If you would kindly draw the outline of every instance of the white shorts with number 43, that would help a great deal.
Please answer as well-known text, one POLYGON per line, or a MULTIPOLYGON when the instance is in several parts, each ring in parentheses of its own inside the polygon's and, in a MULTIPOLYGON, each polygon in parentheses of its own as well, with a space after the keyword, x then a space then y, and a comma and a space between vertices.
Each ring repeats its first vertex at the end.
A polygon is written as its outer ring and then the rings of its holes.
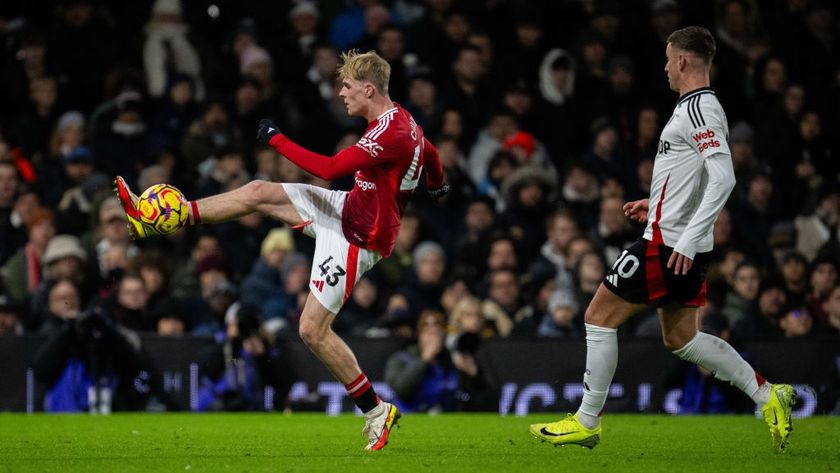
POLYGON ((295 209, 304 221, 302 229, 303 233, 315 239, 316 243, 309 285, 311 292, 324 307, 336 315, 350 295, 359 278, 382 258, 378 252, 361 248, 348 242, 344 236, 341 224, 341 218, 347 192, 330 190, 305 184, 282 184, 295 209))

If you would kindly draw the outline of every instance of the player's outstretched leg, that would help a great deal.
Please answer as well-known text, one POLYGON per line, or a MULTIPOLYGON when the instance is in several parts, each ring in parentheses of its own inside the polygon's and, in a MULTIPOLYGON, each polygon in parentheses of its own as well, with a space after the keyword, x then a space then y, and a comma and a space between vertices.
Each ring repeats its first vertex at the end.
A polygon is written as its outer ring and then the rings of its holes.
POLYGON ((368 444, 365 449, 375 451, 381 449, 387 445, 391 429, 396 426, 401 415, 398 409, 395 405, 381 400, 378 405, 369 412, 365 413, 365 425, 362 432, 368 437, 368 444))
MULTIPOLYGON (((796 400, 796 393, 792 386, 784 384, 772 384, 765 381, 740 355, 729 343, 713 335, 698 331, 693 338, 684 346, 672 352, 681 358, 699 365, 712 372, 717 379, 728 382, 748 395, 761 409, 765 421, 770 428, 775 452, 780 453, 786 449, 792 429, 791 412, 796 400)), ((669 318, 660 318, 664 326, 676 319, 673 315, 669 318)))
POLYGON ((534 424, 530 426, 530 431, 534 436, 543 441, 551 443, 555 445, 579 445, 591 449, 595 447, 600 441, 600 435, 602 430, 600 425, 592 429, 588 429, 579 422, 576 414, 568 414, 566 418, 556 422, 540 424, 534 424))
MULTIPOLYGON (((115 193, 122 205, 127 217, 127 226, 132 239, 136 240, 158 235, 165 235, 173 233, 185 225, 191 217, 185 214, 182 216, 178 215, 173 218, 158 218, 153 222, 145 221, 151 219, 148 214, 144 220, 139 207, 140 198, 132 192, 129 186, 121 176, 117 176, 113 184, 115 193)), ((181 212, 190 212, 189 203, 183 195, 173 187, 166 186, 167 192, 173 192, 177 194, 170 200, 179 204, 182 208, 181 212)), ((153 211, 167 212, 171 209, 155 209, 153 211)))
POLYGON ((783 384, 772 385, 769 399, 761 408, 764 419, 768 426, 771 433, 773 445, 776 453, 783 453, 787 447, 789 442, 789 436, 793 429, 791 414, 792 410, 797 398, 795 389, 791 385, 783 384))

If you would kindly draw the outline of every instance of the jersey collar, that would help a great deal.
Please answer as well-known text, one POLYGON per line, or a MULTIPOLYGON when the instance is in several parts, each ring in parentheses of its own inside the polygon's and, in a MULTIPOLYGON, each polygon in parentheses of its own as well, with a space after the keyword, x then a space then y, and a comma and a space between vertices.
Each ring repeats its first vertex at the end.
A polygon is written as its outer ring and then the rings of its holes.
POLYGON ((705 93, 710 93, 715 94, 715 90, 710 87, 700 87, 702 88, 695 89, 685 94, 678 99, 677 106, 692 97, 705 93))
POLYGON ((395 106, 387 110, 377 117, 377 120, 380 120, 385 116, 397 110, 397 107, 395 103, 395 106))

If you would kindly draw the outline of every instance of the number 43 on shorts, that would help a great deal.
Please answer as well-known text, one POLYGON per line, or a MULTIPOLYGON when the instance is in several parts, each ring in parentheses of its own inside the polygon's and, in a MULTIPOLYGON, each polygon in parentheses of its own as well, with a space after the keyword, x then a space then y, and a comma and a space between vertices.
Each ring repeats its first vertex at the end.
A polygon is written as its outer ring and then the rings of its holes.
POLYGON ((330 286, 333 287, 337 285, 340 277, 346 274, 346 270, 339 265, 332 266, 333 256, 330 256, 318 265, 321 277, 324 277, 324 281, 330 286))

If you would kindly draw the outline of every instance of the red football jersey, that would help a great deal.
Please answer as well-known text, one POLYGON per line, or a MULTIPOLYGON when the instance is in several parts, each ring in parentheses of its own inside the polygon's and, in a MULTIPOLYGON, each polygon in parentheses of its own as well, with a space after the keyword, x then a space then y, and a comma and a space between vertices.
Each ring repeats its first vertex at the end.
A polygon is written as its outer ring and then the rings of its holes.
POLYGON ((392 253, 402 214, 419 180, 422 169, 426 166, 426 180, 429 188, 438 188, 444 184, 443 173, 437 151, 431 143, 424 138, 423 132, 408 112, 397 104, 368 124, 366 131, 356 144, 331 157, 322 156, 308 151, 295 144, 283 135, 272 137, 271 144, 280 152, 307 171, 324 179, 332 179, 355 172, 355 186, 348 194, 343 211, 342 224, 344 234, 349 242, 360 247, 376 251, 386 257, 392 253))

